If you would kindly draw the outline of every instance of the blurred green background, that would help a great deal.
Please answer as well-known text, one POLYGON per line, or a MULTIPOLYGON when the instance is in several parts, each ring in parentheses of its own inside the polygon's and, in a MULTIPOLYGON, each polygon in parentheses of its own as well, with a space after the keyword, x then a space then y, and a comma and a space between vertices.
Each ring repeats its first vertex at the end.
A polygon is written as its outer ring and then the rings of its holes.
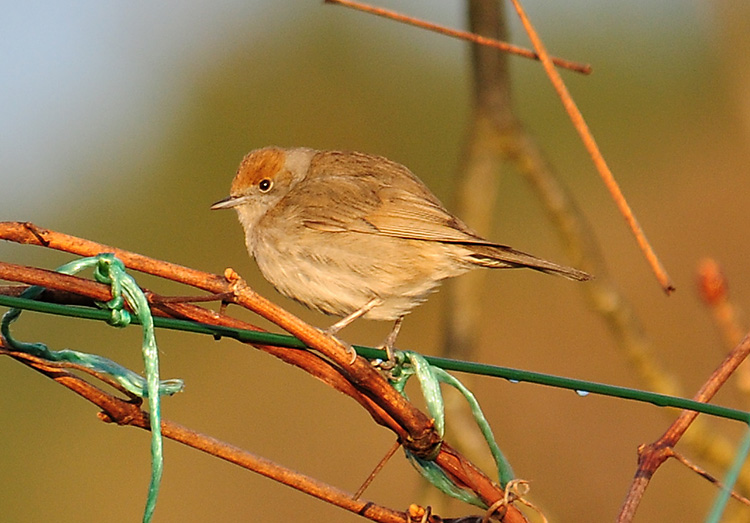
MULTIPOLYGON (((447 203, 471 111, 469 44, 319 2, 161 2, 4 3, 0 43, 0 220, 21 220, 211 272, 233 266, 261 293, 320 327, 333 321, 289 302, 264 282, 247 256, 234 213, 209 213, 209 204, 225 196, 237 165, 246 151, 269 144, 351 149, 381 154, 407 165, 447 203)), ((669 299, 662 294, 592 167, 539 65, 513 58, 516 107, 592 224, 611 272, 639 316, 663 364, 693 393, 723 357, 721 340, 693 287, 698 260, 711 255, 723 263, 736 302, 750 308, 748 209, 750 205, 750 10, 746 2, 674 1, 551 5, 528 1, 529 12, 551 53, 594 65, 591 77, 563 73, 604 154, 679 291, 669 299)), ((375 426, 359 406, 295 369, 231 340, 158 332, 163 377, 183 377, 186 391, 164 402, 163 416, 354 492, 393 441, 392 433, 375 426)), ((0 358, 0 518, 4 521, 138 521, 142 515, 149 475, 148 434, 98 422, 93 406, 8 358, 0 358)), ((518 475, 531 481, 533 499, 554 521, 595 522, 613 520, 635 470, 637 445, 657 439, 672 415, 651 406, 479 378, 471 383, 518 475)), ((597 316, 588 310, 579 288, 570 282, 523 271, 493 272, 487 281, 480 361, 636 387, 640 385, 597 316)), ((357 517, 200 453, 166 441, 166 468, 155 521, 361 521, 357 517)), ((26 313, 14 329, 19 338, 102 354, 140 370, 139 331, 26 313)), ((563 263, 564 255, 534 195, 519 177, 503 176, 492 239, 563 263)), ((655 475, 636 521, 703 521, 717 490, 676 463, 668 463, 655 475)), ((400 456, 389 464, 364 497, 397 509, 426 499, 417 475, 400 456)), ((399 346, 433 354, 439 345, 444 294, 439 293, 406 319, 399 346)), ((379 4, 460 29, 466 25, 463 2, 392 1, 379 4)), ((0 259, 52 268, 71 258, 3 242, 0 259)), ((342 333, 349 342, 376 345, 390 326, 362 321, 342 333)), ((716 401, 747 408, 747 400, 730 387, 716 401)), ((440 513, 445 517, 477 512, 454 502, 440 513)), ((736 423, 722 422, 711 425, 734 439, 741 431, 736 423)), ((138 280, 157 291, 186 293, 142 277, 138 280)), ((513 41, 527 42, 514 21, 513 41)))

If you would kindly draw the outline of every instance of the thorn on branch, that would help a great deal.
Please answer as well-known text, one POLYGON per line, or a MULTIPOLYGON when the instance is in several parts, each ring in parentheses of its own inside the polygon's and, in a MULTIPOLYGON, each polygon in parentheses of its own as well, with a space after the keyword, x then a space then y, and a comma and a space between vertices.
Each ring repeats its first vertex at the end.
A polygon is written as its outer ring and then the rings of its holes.
POLYGON ((30 222, 24 222, 23 227, 31 233, 38 241, 42 246, 47 247, 51 244, 45 237, 48 232, 46 229, 43 229, 30 222))

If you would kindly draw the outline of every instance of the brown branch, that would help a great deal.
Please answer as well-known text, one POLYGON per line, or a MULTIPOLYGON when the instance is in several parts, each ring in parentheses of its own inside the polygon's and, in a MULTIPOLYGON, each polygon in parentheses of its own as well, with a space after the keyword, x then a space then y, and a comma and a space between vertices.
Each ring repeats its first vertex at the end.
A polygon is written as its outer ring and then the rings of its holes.
MULTIPOLYGON (((350 396, 364 406, 376 421, 394 431, 403 445, 416 454, 433 458, 457 482, 474 491, 489 505, 504 497, 504 491, 488 477, 445 443, 440 442, 431 420, 394 390, 381 374, 360 356, 352 365, 349 355, 341 343, 310 326, 256 294, 229 268, 226 278, 150 258, 134 253, 19 222, 0 222, 0 238, 18 243, 39 245, 83 256, 112 252, 129 268, 189 285, 214 293, 233 297, 234 302, 277 324, 324 356, 308 351, 260 345, 256 347, 297 366, 331 386, 350 396)), ((0 262, 0 278, 32 284, 42 283, 49 288, 66 293, 73 292, 96 300, 109 299, 107 286, 72 276, 56 275, 52 272, 0 262)), ((192 304, 175 302, 148 292, 156 313, 198 321, 202 323, 260 330, 254 326, 192 304)), ((110 398, 101 399, 98 392, 91 396, 114 409, 111 417, 119 423, 132 417, 136 425, 146 428, 147 418, 140 420, 131 408, 124 414, 118 414, 117 408, 124 407, 110 398)), ((164 430, 165 436, 190 440, 185 429, 167 425, 164 430)), ((505 515, 503 521, 525 521, 523 515, 512 506, 505 515)), ((206 439, 201 449, 212 453, 218 443, 206 439)), ((356 504, 357 511, 364 510, 362 504, 356 504)), ((63 381, 72 379, 65 375, 63 381)), ((224 455, 214 454, 225 459, 224 455)))
MULTIPOLYGON (((455 207, 458 214, 481 236, 490 237, 497 200, 497 190, 505 165, 504 149, 497 146, 517 129, 511 99, 511 77, 509 69, 509 56, 495 48, 475 44, 471 46, 473 86, 472 100, 473 104, 472 118, 467 129, 459 165, 454 178, 455 207)), ((475 360, 481 330, 480 326, 483 309, 481 297, 489 275, 487 271, 474 271, 446 282, 445 291, 448 295, 443 315, 445 330, 441 346, 441 355, 462 360, 475 360)), ((486 451, 486 444, 464 399, 458 391, 449 388, 445 395, 446 416, 457 421, 447 428, 451 440, 476 463, 489 468, 491 462, 486 451), (451 427, 462 427, 455 431, 451 427)), ((504 40, 508 37, 503 2, 471 0, 467 2, 469 31, 487 38, 504 40)))
MULTIPOLYGON (((538 54, 530 50, 522 48, 506 42, 472 33, 452 29, 404 15, 394 11, 349 0, 325 0, 325 3, 340 5, 424 29, 436 32, 443 35, 466 40, 484 46, 498 49, 504 52, 536 60, 540 59, 538 54)), ((589 64, 583 64, 559 58, 553 56, 552 60, 555 65, 583 74, 589 74, 593 71, 589 64)))
MULTIPOLYGON (((90 280, 49 270, 19 265, 0 261, 0 280, 12 281, 44 287, 49 290, 59 291, 57 296, 59 300, 73 301, 77 297, 85 296, 89 299, 82 302, 91 305, 93 300, 104 301, 111 299, 111 291, 109 286, 90 280)), ((18 295, 27 287, 12 286, 8 287, 0 287, 3 295, 18 295)))
POLYGON ((45 229, 28 222, 0 222, 0 239, 22 244, 40 246, 81 256, 95 256, 102 253, 112 252, 130 269, 175 281, 217 294, 226 289, 226 281, 220 276, 207 273, 172 263, 162 261, 114 247, 69 235, 45 229))
MULTIPOLYGON (((717 478, 704 469, 693 463, 673 449, 669 449, 669 457, 673 458, 694 472, 713 484, 720 489, 724 489, 725 487, 723 483, 717 478)), ((734 491, 730 492, 731 497, 744 504, 750 506, 750 500, 734 491)))
POLYGON ((232 282, 213 274, 158 260, 106 245, 41 228, 29 223, 11 222, 0 222, 0 238, 23 244, 38 245, 82 256, 92 256, 108 252, 114 253, 128 268, 188 285, 217 294, 232 294, 236 303, 276 324, 337 364, 341 373, 354 385, 387 411, 409 433, 402 443, 418 455, 429 455, 439 443, 439 438, 434 431, 430 420, 390 386, 383 376, 364 359, 360 358, 350 365, 351 356, 340 342, 292 315, 256 293, 241 281, 234 271, 228 270, 232 282))
POLYGON ((618 209, 625 219, 636 239, 639 246, 662 288, 668 295, 675 290, 670 278, 650 244, 630 207, 596 143, 580 111, 577 107, 555 67, 540 38, 524 11, 519 0, 511 0, 532 43, 553 86, 561 99, 562 103, 601 177, 610 193, 618 209))
MULTIPOLYGON (((406 514, 366 501, 356 499, 349 493, 234 446, 167 420, 163 420, 161 424, 163 436, 240 466, 354 513, 375 521, 386 523, 406 523, 406 514)), ((104 421, 150 430, 149 415, 138 407, 140 402, 127 401, 109 394, 86 381, 66 371, 67 364, 55 364, 6 349, 0 340, 0 353, 11 357, 50 378, 101 408, 99 417, 104 421)))
MULTIPOLYGON (((719 331, 727 349, 734 347, 741 339, 746 329, 740 319, 741 315, 739 309, 730 298, 729 283, 719 263, 715 260, 708 258, 701 261, 698 268, 697 283, 700 297, 711 313, 714 322, 719 331)), ((737 388, 746 395, 750 392, 750 364, 746 363, 738 368, 737 381, 737 388)))
MULTIPOLYGON (((507 55, 490 48, 474 45, 472 49, 473 93, 473 112, 462 154, 462 159, 455 177, 457 198, 455 204, 459 215, 481 235, 489 237, 496 199, 497 186, 503 163, 503 151, 496 146, 504 137, 511 133, 516 120, 512 108, 510 96, 511 86, 507 55)), ((445 316, 446 331, 443 346, 443 355, 460 359, 472 359, 479 334, 478 326, 482 308, 477 297, 482 295, 487 275, 487 271, 475 271, 445 283, 450 297, 448 301, 451 305, 445 316)), ((501 3, 473 0, 469 2, 469 23, 472 31, 479 34, 502 38, 506 33, 505 20, 501 3)))
MULTIPOLYGON (((656 442, 639 447, 639 463, 628 493, 620 511, 617 521, 622 522, 632 521, 638 506, 652 477, 660 465, 670 457, 673 448, 682 437, 699 414, 694 411, 683 411, 677 419, 656 442)), ((748 334, 727 356, 700 389, 693 398, 695 401, 706 402, 710 401, 715 394, 750 353, 750 334, 748 334)))
MULTIPOLYGON (((105 301, 111 298, 109 286, 75 276, 64 275, 53 271, 0 262, 0 279, 17 281, 33 285, 45 286, 48 290, 40 299, 60 303, 86 303, 90 305, 95 301, 105 301)), ((376 422, 391 429, 401 438, 409 437, 401 426, 380 407, 371 401, 369 397, 363 394, 341 375, 334 366, 314 353, 307 351, 291 350, 281 347, 262 345, 254 345, 258 348, 304 370, 335 389, 353 398, 366 408, 376 422)), ((190 320, 209 325, 259 331, 264 330, 252 324, 188 303, 177 303, 144 289, 155 315, 190 320)), ((21 288, 17 287, 6 287, 7 294, 18 295, 21 288)))

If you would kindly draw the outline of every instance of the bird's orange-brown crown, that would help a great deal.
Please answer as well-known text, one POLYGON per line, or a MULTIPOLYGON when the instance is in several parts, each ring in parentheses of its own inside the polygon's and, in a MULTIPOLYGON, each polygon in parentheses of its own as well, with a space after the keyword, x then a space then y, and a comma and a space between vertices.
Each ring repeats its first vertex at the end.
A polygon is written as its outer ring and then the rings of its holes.
POLYGON ((240 165, 233 181, 230 193, 234 195, 241 193, 245 189, 256 184, 261 180, 267 178, 273 178, 275 174, 283 168, 286 158, 286 154, 284 150, 278 147, 268 147, 252 151, 245 156, 240 165))

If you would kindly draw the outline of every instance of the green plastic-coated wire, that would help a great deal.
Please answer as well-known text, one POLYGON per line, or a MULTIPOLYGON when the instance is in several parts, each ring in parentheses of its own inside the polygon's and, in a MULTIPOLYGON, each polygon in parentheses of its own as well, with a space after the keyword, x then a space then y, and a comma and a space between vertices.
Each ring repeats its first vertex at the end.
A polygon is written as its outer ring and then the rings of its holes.
MULTIPOLYGON (((741 421, 750 425, 750 412, 699 402, 689 399, 624 387, 480 363, 426 356, 425 360, 432 365, 443 369, 505 379, 513 383, 526 382, 573 390, 582 396, 594 394, 651 403, 657 406, 690 410, 714 416, 741 421)), ((84 307, 41 302, 33 299, 43 290, 39 287, 31 287, 19 297, 0 295, 0 305, 12 308, 4 315, 0 329, 7 342, 9 335, 8 326, 16 319, 21 309, 79 318, 111 322, 111 312, 84 307)), ((272 345, 305 350, 306 345, 294 337, 287 335, 202 324, 193 321, 154 317, 153 322, 155 327, 233 338, 243 342, 272 345)), ((735 465, 726 478, 727 484, 732 484, 736 478, 735 470, 738 463, 744 462, 750 449, 750 431, 738 451, 735 465)), ((76 358, 80 353, 73 351, 49 351, 38 356, 59 361, 70 361, 81 364, 76 358)), ((116 376, 118 368, 134 375, 134 384, 142 377, 104 358, 99 362, 94 355, 84 355, 94 358, 92 363, 87 361, 83 364, 101 365, 112 364, 115 370, 106 370, 116 376)), ((353 346, 358 354, 370 359, 386 357, 385 351, 369 347, 353 346)), ((166 380, 160 384, 160 394, 172 394, 181 388, 180 380, 166 380)), ((720 518, 723 508, 714 508, 707 521, 713 522, 720 518)), ((32 349, 28 351, 34 354, 34 348, 47 348, 42 344, 21 344, 32 349)), ((716 507, 722 507, 727 503, 723 499, 728 493, 717 498, 716 507)), ((128 390, 145 391, 145 386, 130 384, 128 390)), ((131 323, 139 323, 139 317, 133 317, 131 323)), ((446 483, 445 489, 453 488, 446 483)), ((469 500, 466 502, 482 505, 469 500)))
MULTIPOLYGON (((43 343, 34 343, 22 342, 14 338, 10 331, 10 325, 18 319, 22 310, 35 310, 39 312, 45 312, 30 304, 50 305, 33 301, 44 289, 40 287, 30 287, 22 293, 20 298, 13 297, 9 300, 5 300, 0 296, 0 304, 13 307, 4 314, 0 326, 0 331, 7 344, 15 350, 54 362, 65 362, 75 364, 91 370, 104 373, 110 376, 127 391, 137 396, 145 397, 148 393, 145 379, 137 373, 107 358, 95 354, 91 354, 68 349, 54 351, 50 349, 43 343)), ((182 390, 184 383, 180 380, 162 380, 159 386, 159 395, 172 395, 182 390)), ((95 313, 95 319, 106 321, 112 324, 117 324, 112 319, 112 314, 103 310, 95 310, 79 308, 83 311, 95 313)))
MULTIPOLYGON (((446 370, 506 379, 513 383, 532 383, 575 391, 580 395, 594 394, 649 403, 662 407, 668 407, 694 411, 718 417, 750 423, 750 412, 684 398, 625 387, 488 364, 430 356, 423 356, 430 364, 446 370)), ((307 345, 292 336, 274 333, 203 324, 191 321, 168 318, 153 317, 155 327, 231 338, 248 343, 264 344, 305 350, 307 345)), ((103 321, 107 321, 110 316, 107 312, 84 307, 41 302, 13 296, 0 295, 0 306, 4 306, 64 316, 103 321)), ((385 350, 354 345, 354 349, 362 356, 369 359, 386 358, 385 350)), ((132 318, 132 323, 138 323, 138 318, 132 318)))
MULTIPOLYGON (((10 332, 10 325, 18 319, 22 309, 15 306, 5 313, 0 324, 0 332, 8 345, 14 349, 53 361, 71 362, 99 372, 107 373, 130 392, 142 397, 147 397, 151 430, 152 474, 143 519, 144 523, 151 521, 154 512, 163 470, 163 445, 161 433, 160 395, 177 393, 184 386, 181 380, 159 381, 158 353, 154 332, 154 325, 147 299, 133 278, 125 272, 123 263, 110 252, 93 257, 76 260, 60 267, 57 271, 66 274, 73 274, 90 267, 94 267, 94 277, 100 282, 111 286, 113 298, 109 302, 96 304, 103 309, 94 315, 83 315, 81 310, 77 311, 79 316, 106 320, 114 326, 123 327, 131 322, 130 313, 122 307, 127 302, 143 329, 143 342, 142 347, 146 376, 145 382, 139 375, 106 358, 70 350, 52 351, 42 343, 25 343, 14 339, 10 332)), ((28 304, 43 291, 43 287, 33 286, 25 290, 17 300, 28 304)))

